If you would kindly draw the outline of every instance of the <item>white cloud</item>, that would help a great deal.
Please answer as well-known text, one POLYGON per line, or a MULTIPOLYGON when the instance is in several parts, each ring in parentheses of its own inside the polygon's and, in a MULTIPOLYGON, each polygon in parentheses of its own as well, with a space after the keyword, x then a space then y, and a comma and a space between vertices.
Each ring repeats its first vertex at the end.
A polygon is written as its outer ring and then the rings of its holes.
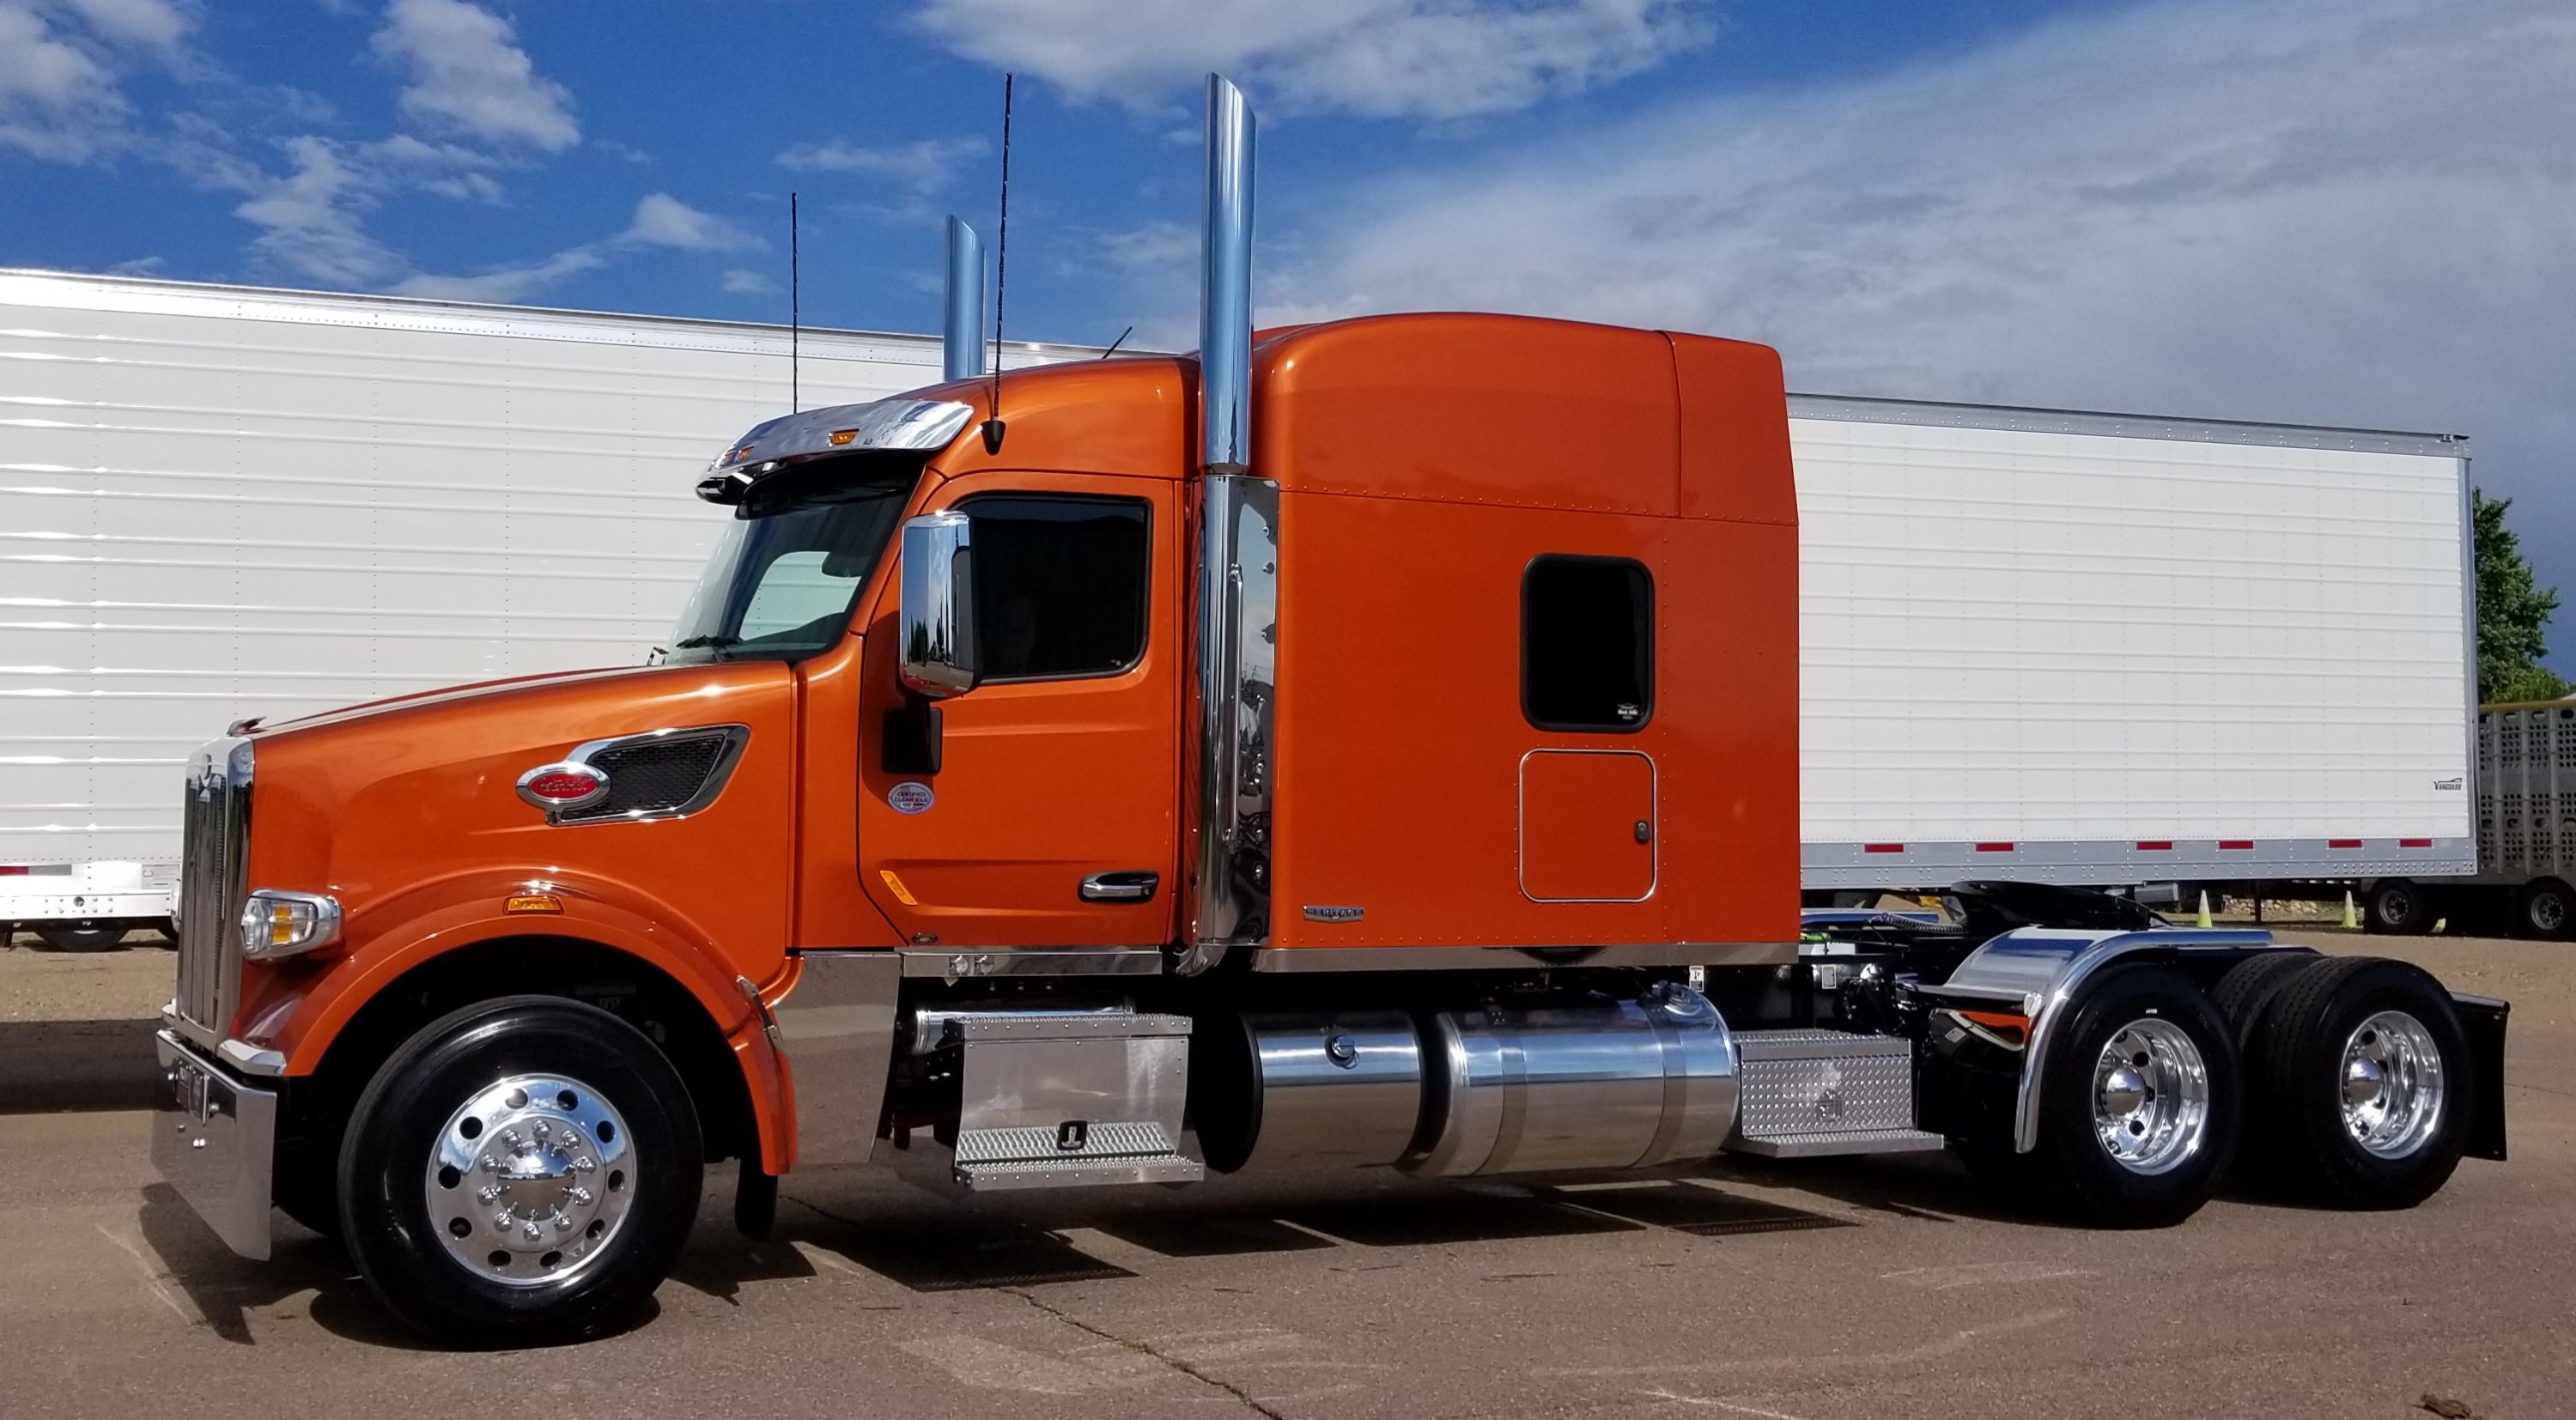
POLYGON ((722 273, 720 288, 725 294, 746 295, 773 295, 781 289, 774 279, 764 273, 746 268, 731 268, 722 273))
POLYGON ((605 259, 594 245, 584 245, 566 249, 538 262, 516 266, 507 266, 467 275, 412 274, 389 287, 394 294, 453 300, 502 303, 526 301, 572 277, 605 266, 605 259))
POLYGON ((1576 92, 1647 70, 1710 38, 1706 0, 1246 0, 927 0, 915 16, 919 28, 960 54, 1000 67, 1043 76, 1078 99, 1108 98, 1140 107, 1161 101, 1213 68, 1245 84, 1260 103, 1298 110, 1447 119, 1518 110, 1554 94, 1576 92))
POLYGON ((320 137, 302 136, 285 143, 291 171, 282 177, 263 174, 233 180, 249 182, 252 194, 234 210, 236 215, 263 230, 251 245, 255 254, 302 277, 338 287, 371 288, 400 277, 408 267, 402 257, 366 232, 363 215, 377 203, 378 182, 362 160, 353 161, 349 148, 320 137))
POLYGON ((819 144, 799 144, 780 153, 775 160, 782 166, 799 171, 853 172, 890 179, 918 193, 932 193, 948 184, 961 160, 989 152, 989 144, 982 138, 938 139, 880 148, 863 147, 838 139, 819 144))
POLYGON ((189 11, 163 0, 0 0, 0 146, 50 161, 82 163, 115 151, 130 139, 126 127, 132 111, 119 86, 118 67, 137 54, 167 64, 177 63, 192 19, 189 11))
POLYGON ((80 14, 94 31, 106 39, 139 45, 166 54, 174 54, 194 23, 192 14, 167 0, 67 0, 68 8, 80 14))
MULTIPOLYGON (((2473 432, 2485 486, 2521 496, 2514 516, 2546 577, 2576 589, 2576 406, 2566 394, 2576 340, 2576 20, 2561 0, 2206 0, 2141 6, 2055 23, 1975 53, 1820 92, 1697 102, 1617 127, 1568 134, 1554 147, 1359 191, 1305 232, 1316 253, 1265 280, 1265 322, 1369 309, 1489 308, 1707 331, 1776 343, 1801 389, 2473 432)), ((2560 627, 2561 663, 2576 663, 2576 617, 2560 627)))
POLYGON ((762 240, 730 219, 696 209, 665 193, 653 192, 639 201, 631 225, 618 239, 624 243, 668 247, 700 253, 763 249, 762 240))
POLYGON ((404 116, 429 128, 495 144, 520 144, 551 152, 571 147, 580 137, 567 88, 538 74, 508 20, 463 0, 392 0, 372 45, 379 56, 406 69, 411 79, 398 98, 404 116))

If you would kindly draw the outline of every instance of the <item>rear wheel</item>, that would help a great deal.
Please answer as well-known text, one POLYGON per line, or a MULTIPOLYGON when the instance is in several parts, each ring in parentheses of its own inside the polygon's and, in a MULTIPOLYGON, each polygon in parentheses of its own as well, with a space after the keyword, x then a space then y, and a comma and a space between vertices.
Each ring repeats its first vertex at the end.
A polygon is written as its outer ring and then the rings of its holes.
MULTIPOLYGON (((2125 1228, 2163 1227, 2182 1221, 2205 1204, 2235 1144, 2239 1103, 2238 1057, 2226 1022, 2208 997, 2188 979, 2162 968, 2142 966, 2111 971, 2084 994, 2042 1068, 2037 1146, 2031 1154, 2012 1156, 2007 1188, 2095 1225, 2125 1228)), ((2002 1159, 1971 1160, 1991 1179, 2002 1159)))
POLYGON ((387 1062, 358 1101, 342 1146, 339 1173, 342 1237, 375 1295, 411 1326, 443 1339, 470 1344, 525 1344, 590 1336, 618 1324, 660 1284, 694 1220, 703 1178, 702 1136, 684 1082, 644 1036, 604 1010, 551 998, 519 996, 468 1007, 424 1028, 387 1062))
POLYGON ((2373 957, 2318 960, 2286 986, 2258 1026, 2254 1047, 2262 1173, 2299 1195, 2337 1206, 2362 1209, 2404 1208, 2420 1203, 2447 1182, 2464 1150, 2474 1084, 2464 1033, 2449 995, 2429 975, 2408 964, 2373 957))
POLYGON ((2565 939, 2576 929, 2576 897, 2567 884, 2545 879, 2527 885, 2519 895, 2516 916, 2517 927, 2526 935, 2546 939, 2565 939))
POLYGON ((71 952, 90 952, 110 950, 122 944, 128 934, 128 929, 115 926, 93 926, 73 927, 40 925, 33 929, 40 940, 56 950, 71 952))
POLYGON ((2256 1022, 2287 982, 2317 959, 2317 954, 2303 949, 2261 952, 2238 962, 2225 973, 2211 992, 2212 1003, 2227 1022, 2241 1059, 2247 1057, 2256 1022))
POLYGON ((2428 931, 2433 920, 2432 908, 2427 890, 2409 880, 2391 879, 2375 883, 2369 890, 2364 917, 2366 929, 2371 932, 2400 935, 2420 935, 2428 931))

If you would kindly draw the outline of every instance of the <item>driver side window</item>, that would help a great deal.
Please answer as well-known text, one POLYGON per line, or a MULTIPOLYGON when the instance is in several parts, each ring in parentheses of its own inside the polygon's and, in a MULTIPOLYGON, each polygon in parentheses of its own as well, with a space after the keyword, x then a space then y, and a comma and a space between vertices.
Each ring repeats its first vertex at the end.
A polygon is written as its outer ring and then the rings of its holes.
POLYGON ((974 596, 985 683, 1115 676, 1136 666, 1145 645, 1149 584, 1149 507, 1144 500, 1064 495, 1011 495, 971 497, 958 505, 972 516, 974 596))

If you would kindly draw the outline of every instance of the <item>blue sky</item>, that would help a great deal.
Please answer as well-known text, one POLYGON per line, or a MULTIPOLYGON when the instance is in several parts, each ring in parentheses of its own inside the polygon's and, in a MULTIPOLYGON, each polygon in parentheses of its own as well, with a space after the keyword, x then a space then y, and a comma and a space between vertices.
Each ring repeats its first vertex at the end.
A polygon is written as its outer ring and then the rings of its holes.
MULTIPOLYGON (((1483 307, 1695 329, 1776 343, 1802 389, 2471 432, 2482 485, 2519 498, 2515 519, 2545 576, 2576 593, 2576 13, 2562 0, 890 0, 864 4, 692 0, 0 0, 0 264, 767 320, 785 317, 787 192, 803 193, 806 319, 819 324, 924 331, 936 323, 937 221, 954 210, 992 233, 1001 71, 1018 71, 1010 307, 1015 336, 1186 345, 1191 331, 1198 76, 1212 66, 1239 78, 1263 117, 1259 299, 1264 320, 1402 308, 1483 307)), ((2576 611, 2561 616, 2555 664, 2576 672, 2576 611)))

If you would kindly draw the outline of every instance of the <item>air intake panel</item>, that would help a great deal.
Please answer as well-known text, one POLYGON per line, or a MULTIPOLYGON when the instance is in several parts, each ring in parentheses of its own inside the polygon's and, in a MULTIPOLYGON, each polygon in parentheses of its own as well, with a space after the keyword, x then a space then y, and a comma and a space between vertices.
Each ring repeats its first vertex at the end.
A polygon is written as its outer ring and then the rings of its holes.
POLYGON ((601 801, 578 809, 558 810, 550 818, 558 825, 679 816, 701 810, 720 793, 748 737, 747 726, 731 725, 664 731, 597 742, 577 749, 571 758, 605 774, 610 792, 601 801))

